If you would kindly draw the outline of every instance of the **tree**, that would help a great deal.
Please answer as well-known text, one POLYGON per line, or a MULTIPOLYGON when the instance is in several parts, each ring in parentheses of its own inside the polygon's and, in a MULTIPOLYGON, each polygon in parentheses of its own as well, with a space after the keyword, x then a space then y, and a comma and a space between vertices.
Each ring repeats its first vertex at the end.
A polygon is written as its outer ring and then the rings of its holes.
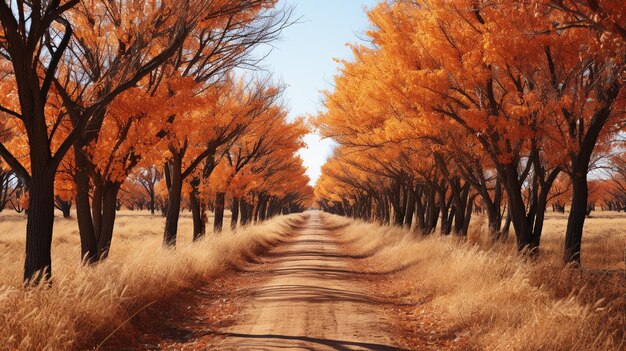
POLYGON ((571 253, 579 251, 580 236, 588 204, 586 177, 597 155, 608 150, 611 135, 623 126, 623 112, 619 107, 624 57, 622 36, 623 8, 609 2, 563 1, 503 1, 499 2, 435 0, 381 3, 368 13, 374 28, 368 32, 370 46, 353 46, 354 62, 344 62, 340 75, 335 78, 335 91, 326 94, 326 111, 317 116, 316 123, 323 135, 341 144, 315 191, 324 208, 349 215, 370 216, 368 203, 373 199, 383 222, 390 220, 397 225, 411 225, 413 211, 420 231, 430 232, 434 227, 426 217, 441 218, 442 233, 449 233, 453 222, 456 233, 464 234, 475 196, 479 197, 488 214, 490 228, 496 239, 508 226, 508 219, 501 228, 504 212, 514 226, 518 250, 536 253, 539 249, 545 211, 553 185, 561 172, 567 172, 575 189, 565 252, 566 261, 577 260, 571 253), (434 204, 427 212, 424 204, 434 204))
POLYGON ((29 165, 24 165, 4 144, 0 144, 0 154, 25 183, 30 192, 27 231, 24 279, 28 284, 51 278, 50 248, 52 237, 54 198, 54 179, 57 168, 69 150, 93 124, 99 124, 106 108, 116 97, 160 65, 174 53, 201 14, 202 3, 199 8, 163 2, 142 7, 140 12, 123 10, 136 10, 137 2, 124 2, 124 6, 109 8, 107 2, 91 1, 79 4, 78 0, 69 1, 0 3, 0 19, 3 30, 1 45, 4 59, 11 65, 11 74, 4 79, 14 82, 14 90, 19 102, 17 108, 2 106, 5 117, 19 122, 25 132, 29 153, 29 165), (50 97, 57 94, 62 98, 66 112, 54 116, 47 113, 50 97), (62 138, 56 132, 68 116, 72 126, 62 138), (107 36, 98 36, 97 30, 108 30, 108 35, 119 34, 118 40, 104 40, 107 36), (122 20, 122 12, 145 15, 122 20), (134 26, 149 23, 152 31, 139 30, 134 26), (108 48, 102 51, 88 44, 98 42, 108 48), (112 56, 125 57, 119 60, 109 60, 112 56), (71 79, 79 77, 80 81, 71 79))
POLYGON ((24 280, 38 282, 41 278, 48 279, 51 274, 50 248, 52 237, 54 198, 53 190, 55 171, 72 143, 69 139, 55 150, 51 149, 51 139, 48 133, 45 109, 53 79, 57 72, 59 64, 71 38, 73 29, 63 16, 69 10, 77 4, 78 0, 64 1, 21 3, 15 6, 4 1, 0 3, 0 21, 2 25, 2 39, 0 46, 4 59, 10 63, 12 68, 11 75, 3 79, 13 81, 19 104, 17 109, 5 105, 0 108, 4 114, 3 118, 16 119, 22 123, 27 136, 30 149, 30 170, 7 149, 4 143, 0 143, 0 155, 26 184, 30 191, 26 241, 26 255, 24 280))
POLYGON ((165 181, 168 191, 168 201, 164 239, 164 245, 174 246, 176 242, 178 220, 184 184, 187 179, 191 179, 191 201, 194 221, 194 239, 203 236, 199 202, 196 196, 198 192, 197 187, 201 180, 209 177, 219 162, 218 149, 237 140, 254 120, 269 108, 280 95, 280 89, 270 86, 261 81, 247 82, 243 79, 236 82, 229 79, 218 84, 214 84, 204 91, 205 102, 200 105, 197 110, 177 115, 177 124, 171 126, 165 140, 169 154, 167 158, 165 170, 165 181), (195 125, 206 125, 202 132, 189 127, 195 125), (205 161, 203 169, 197 169, 205 161))
MULTIPOLYGON (((276 38, 284 27, 290 24, 289 20, 291 11, 287 9, 271 10, 276 5, 276 0, 251 0, 232 3, 231 10, 222 16, 208 17, 214 20, 203 24, 185 44, 180 53, 180 59, 173 62, 164 73, 167 77, 190 77, 205 89, 214 90, 231 83, 229 73, 236 67, 250 68, 255 66, 258 61, 250 56, 251 51, 260 45, 270 42, 276 38)), ((204 161, 209 160, 205 163, 202 178, 207 178, 215 165, 214 159, 218 148, 237 136, 243 130, 243 125, 229 123, 225 129, 218 121, 217 127, 223 134, 216 134, 214 141, 206 140, 203 146, 191 144, 191 148, 205 148, 193 155, 187 150, 191 143, 186 138, 182 130, 178 130, 178 135, 167 134, 171 142, 168 146, 170 156, 166 162, 165 177, 169 193, 164 234, 164 245, 175 246, 183 181, 204 161), (185 156, 192 161, 182 169, 185 156)), ((198 231, 202 226, 199 222, 201 217, 198 212, 200 206, 192 206, 194 222, 194 238, 200 237, 203 233, 198 231)), ((191 205, 199 203, 195 197, 200 179, 193 178, 191 205)), ((212 111, 207 111, 209 116, 216 116, 212 111)), ((173 121, 179 116, 171 116, 173 121)), ((177 120, 176 125, 182 124, 177 120)))
POLYGON ((567 38, 546 45, 545 51, 550 83, 544 86, 552 101, 550 107, 555 117, 553 128, 559 131, 551 135, 556 140, 555 144, 567 146, 564 168, 570 176, 572 187, 572 198, 571 209, 567 227, 563 258, 566 263, 580 264, 580 252, 589 194, 587 175, 590 172, 594 154, 607 149, 611 135, 619 131, 613 126, 622 126, 625 115, 623 110, 624 87, 622 75, 626 66, 626 32, 623 26, 626 11, 623 6, 604 1, 548 1, 546 11, 553 25, 561 30, 560 37, 567 38), (554 13, 548 10, 553 7, 561 10, 554 13))
POLYGON ((162 179, 162 173, 153 165, 147 168, 139 170, 134 177, 135 182, 139 183, 146 193, 148 197, 147 207, 150 211, 153 216, 156 209, 156 184, 162 179))
MULTIPOLYGON (((302 139, 308 131, 303 119, 298 119, 291 123, 286 122, 287 111, 281 105, 274 105, 265 110, 256 120, 252 122, 245 134, 229 147, 223 160, 224 170, 213 178, 211 184, 220 188, 216 195, 216 213, 214 223, 214 232, 221 231, 223 224, 224 194, 228 191, 232 197, 231 214, 231 228, 235 229, 238 222, 242 198, 246 206, 245 194, 250 191, 250 187, 256 185, 258 190, 260 185, 268 186, 280 173, 294 165, 295 155, 304 145, 302 139)), ((277 202, 293 202, 298 197, 291 195, 295 199, 285 200, 289 192, 293 190, 286 181, 275 183, 281 185, 279 190, 266 191, 273 194, 274 205, 267 210, 272 213, 277 212, 277 202)), ((301 182, 308 183, 308 178, 298 169, 288 178, 301 182)), ((279 208, 282 211, 282 203, 279 208)))

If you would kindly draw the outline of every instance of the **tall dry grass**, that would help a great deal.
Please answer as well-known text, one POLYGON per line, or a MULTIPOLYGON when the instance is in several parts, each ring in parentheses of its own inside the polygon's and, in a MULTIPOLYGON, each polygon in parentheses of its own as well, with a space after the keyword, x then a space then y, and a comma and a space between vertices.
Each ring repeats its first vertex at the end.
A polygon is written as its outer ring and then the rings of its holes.
POLYGON ((231 263, 253 255, 277 242, 282 236, 284 218, 277 218, 261 224, 218 235, 208 234, 206 239, 196 243, 191 242, 191 217, 183 215, 179 231, 180 239, 176 250, 164 249, 161 244, 164 220, 160 217, 130 212, 121 212, 118 218, 110 257, 107 261, 91 268, 85 268, 80 263, 80 244, 75 220, 56 218, 53 248, 53 282, 51 286, 24 290, 21 280, 24 244, 25 220, 22 215, 0 213, 0 264, 2 271, 0 278, 0 349, 13 350, 66 350, 96 346, 110 336, 120 331, 134 315, 152 304, 175 296, 186 288, 202 283, 226 270, 231 263))
MULTIPOLYGON (((583 290, 594 290, 600 287, 588 286, 581 290, 584 280, 574 284, 566 278, 572 271, 557 264, 550 255, 534 262, 521 258, 507 245, 484 247, 474 242, 465 242, 457 238, 436 236, 420 237, 404 229, 356 221, 325 215, 325 221, 348 225, 339 232, 355 254, 365 256, 370 264, 366 265, 368 272, 387 272, 388 286, 394 286, 395 294, 412 296, 421 299, 443 314, 445 320, 463 333, 470 333, 469 339, 475 349, 488 350, 622 350, 625 346, 626 316, 623 312, 624 300, 617 297, 609 301, 600 299, 602 296, 585 294, 583 290)), ((610 286, 607 291, 624 294, 626 286, 610 286)), ((480 225, 475 224, 472 236, 477 239, 483 236, 480 225)), ((618 260, 607 262, 607 266, 620 266, 618 260)), ((555 245, 548 236, 547 246, 555 245)), ((559 225, 548 220, 548 226, 559 225)), ((597 254, 587 253, 588 258, 597 254)), ((611 228, 607 223, 603 228, 611 228)))

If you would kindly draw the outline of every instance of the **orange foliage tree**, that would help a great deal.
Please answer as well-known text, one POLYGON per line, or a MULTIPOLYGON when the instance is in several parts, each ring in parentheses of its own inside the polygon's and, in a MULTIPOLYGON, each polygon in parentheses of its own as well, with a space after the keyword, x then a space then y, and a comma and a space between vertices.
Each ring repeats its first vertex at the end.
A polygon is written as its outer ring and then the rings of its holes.
POLYGON ((564 251, 564 262, 579 262, 582 231, 589 200, 587 174, 592 170, 594 157, 610 150, 612 137, 624 123, 623 74, 626 50, 622 35, 624 8, 610 2, 560 1, 501 1, 497 3, 465 0, 434 1, 382 2, 368 13, 374 28, 368 34, 372 41, 370 46, 353 46, 354 62, 343 62, 342 72, 335 80, 335 90, 326 96, 326 110, 315 121, 322 134, 339 142, 335 158, 326 168, 316 193, 323 207, 367 218, 380 207, 378 217, 387 222, 390 211, 394 224, 410 226, 415 216, 418 230, 430 233, 440 218, 442 233, 465 234, 477 198, 488 213, 490 231, 498 239, 508 226, 501 227, 505 212, 513 227, 519 251, 538 252, 545 212, 554 182, 563 171, 572 183, 572 198, 564 251), (340 191, 337 183, 349 188, 340 191))
MULTIPOLYGON (((258 62, 248 54, 257 46, 272 41, 289 22, 289 10, 275 9, 276 0, 164 1, 155 2, 137 1, 114 2, 98 0, 0 3, 1 40, 0 85, 5 97, 0 107, 0 156, 3 161, 2 188, 20 189, 23 183, 28 190, 28 215, 24 280, 28 283, 36 283, 51 276, 50 248, 55 204, 68 215, 71 204, 75 202, 83 256, 86 262, 95 262, 107 257, 111 242, 120 189, 134 169, 156 169, 165 158, 171 172, 178 156, 182 175, 190 175, 203 162, 242 133, 252 110, 258 109, 275 95, 271 87, 255 90, 263 96, 251 96, 252 90, 240 86, 230 73, 236 67, 252 67, 258 62), (10 176, 5 176, 5 164, 11 168, 10 176)), ((166 243, 173 242, 180 204, 170 204, 176 197, 169 178, 167 182, 170 189, 166 197, 159 196, 156 180, 147 185, 151 211, 159 201, 167 209, 166 243)), ((139 194, 132 182, 124 188, 124 194, 139 194)))

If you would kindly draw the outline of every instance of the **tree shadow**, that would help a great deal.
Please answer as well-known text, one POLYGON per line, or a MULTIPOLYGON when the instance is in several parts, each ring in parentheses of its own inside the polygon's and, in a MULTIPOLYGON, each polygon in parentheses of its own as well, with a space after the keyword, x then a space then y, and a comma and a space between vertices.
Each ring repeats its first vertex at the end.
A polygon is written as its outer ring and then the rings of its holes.
MULTIPOLYGON (((266 350, 286 349, 291 350, 318 350, 320 346, 334 350, 341 351, 352 351, 356 350, 371 351, 407 351, 409 350, 389 345, 373 343, 331 339, 302 336, 296 336, 269 334, 262 334, 258 335, 252 334, 228 333, 216 333, 216 335, 224 336, 226 338, 244 339, 237 342, 237 349, 266 350)), ((222 350, 228 350, 227 347, 222 350)))

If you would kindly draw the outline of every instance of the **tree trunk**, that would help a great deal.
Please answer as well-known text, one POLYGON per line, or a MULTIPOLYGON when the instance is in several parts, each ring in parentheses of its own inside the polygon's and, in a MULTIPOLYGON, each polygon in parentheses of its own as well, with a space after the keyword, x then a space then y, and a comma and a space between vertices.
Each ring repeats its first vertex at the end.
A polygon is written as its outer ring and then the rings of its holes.
POLYGON ((269 201, 269 197, 267 196, 262 196, 260 197, 259 198, 259 203, 257 209, 257 213, 255 217, 255 221, 258 222, 262 222, 265 220, 267 213, 267 202, 269 201))
MULTIPOLYGON (((55 198, 55 207, 61 211, 63 215, 64 218, 70 218, 71 214, 72 200, 63 200, 60 196, 56 195, 55 198)), ((2 210, 2 204, 0 203, 0 213, 2 210)), ((0 198, 0 202, 3 201, 0 198)))
POLYGON ((441 215, 441 220, 440 235, 449 235, 452 230, 452 221, 454 218, 454 214, 455 208, 450 208, 452 200, 452 196, 449 200, 446 196, 447 188, 442 182, 437 189, 438 193, 438 197, 439 207, 441 215))
POLYGON ((154 215, 155 213, 155 193, 154 188, 152 188, 149 195, 150 195, 150 203, 149 203, 151 214, 154 215))
POLYGON ((415 197, 415 209, 414 209, 416 220, 416 226, 415 228, 418 233, 423 234, 426 232, 426 213, 424 204, 422 200, 422 191, 420 190, 415 197))
POLYGON ((200 239, 204 236, 205 232, 202 217, 201 203, 198 197, 198 192, 194 186, 189 195, 190 203, 190 207, 192 215, 193 225, 193 241, 196 241, 200 239))
POLYGON ((182 157, 177 154, 173 154, 172 160, 166 169, 169 174, 168 202, 166 220, 164 235, 164 246, 176 246, 178 223, 180 212, 183 180, 182 177, 182 157))
POLYGON ((506 187, 509 206, 509 212, 511 220, 516 236, 517 248, 520 252, 528 248, 531 244, 531 235, 526 213, 526 208, 521 190, 521 184, 519 184, 519 176, 516 164, 509 164, 504 167, 504 171, 506 182, 506 187))
POLYGON ((486 204, 487 215, 488 219, 488 226, 490 234, 494 241, 496 241, 500 238, 501 234, 502 219, 501 210, 497 208, 491 204, 486 204))
POLYGON ((80 238, 81 242, 81 259, 88 264, 95 262, 98 256, 97 243, 91 210, 90 197, 90 179, 87 173, 88 162, 83 158, 83 154, 79 152, 75 152, 76 171, 73 178, 76 186, 76 212, 80 238))
POLYGON ((239 198, 235 197, 234 196, 232 200, 231 213, 231 229, 234 231, 236 229, 239 218, 239 198))
POLYGON ((101 200, 102 202, 100 220, 100 226, 97 237, 98 243, 98 261, 101 261, 107 258, 110 250, 116 216, 117 204, 117 196, 122 183, 116 183, 106 182, 104 191, 101 200))
POLYGON ((410 229, 412 226, 416 203, 415 197, 415 193, 414 189, 410 188, 407 191, 407 200, 406 209, 405 213, 404 226, 410 229))
POLYGON ((571 176, 573 193, 572 202, 566 232, 563 261, 568 264, 572 263, 576 265, 580 265, 580 256, 582 237, 587 207, 588 195, 587 172, 580 173, 576 172, 571 176))
POLYGON ((37 284, 41 282, 50 280, 52 271, 51 262, 51 249, 54 218, 54 172, 45 172, 40 175, 33 174, 29 186, 29 208, 27 217, 26 240, 26 247, 24 271, 24 280, 25 284, 37 284))
POLYGON ((502 242, 506 242, 508 239, 512 220, 510 212, 507 207, 506 213, 507 211, 507 214, 504 225, 502 227, 501 234, 499 240, 502 242))
POLYGON ((249 209, 249 205, 245 199, 241 199, 240 201, 241 219, 241 225, 243 226, 249 223, 249 214, 250 210, 249 209))
POLYGON ((214 232, 219 234, 222 230, 223 226, 224 213, 225 201, 225 193, 223 192, 216 193, 214 223, 214 232))
POLYGON ((437 202, 436 196, 437 194, 437 189, 435 188, 436 184, 434 184, 428 188, 427 200, 426 205, 426 221, 425 234, 431 234, 435 232, 441 211, 441 209, 437 202))

